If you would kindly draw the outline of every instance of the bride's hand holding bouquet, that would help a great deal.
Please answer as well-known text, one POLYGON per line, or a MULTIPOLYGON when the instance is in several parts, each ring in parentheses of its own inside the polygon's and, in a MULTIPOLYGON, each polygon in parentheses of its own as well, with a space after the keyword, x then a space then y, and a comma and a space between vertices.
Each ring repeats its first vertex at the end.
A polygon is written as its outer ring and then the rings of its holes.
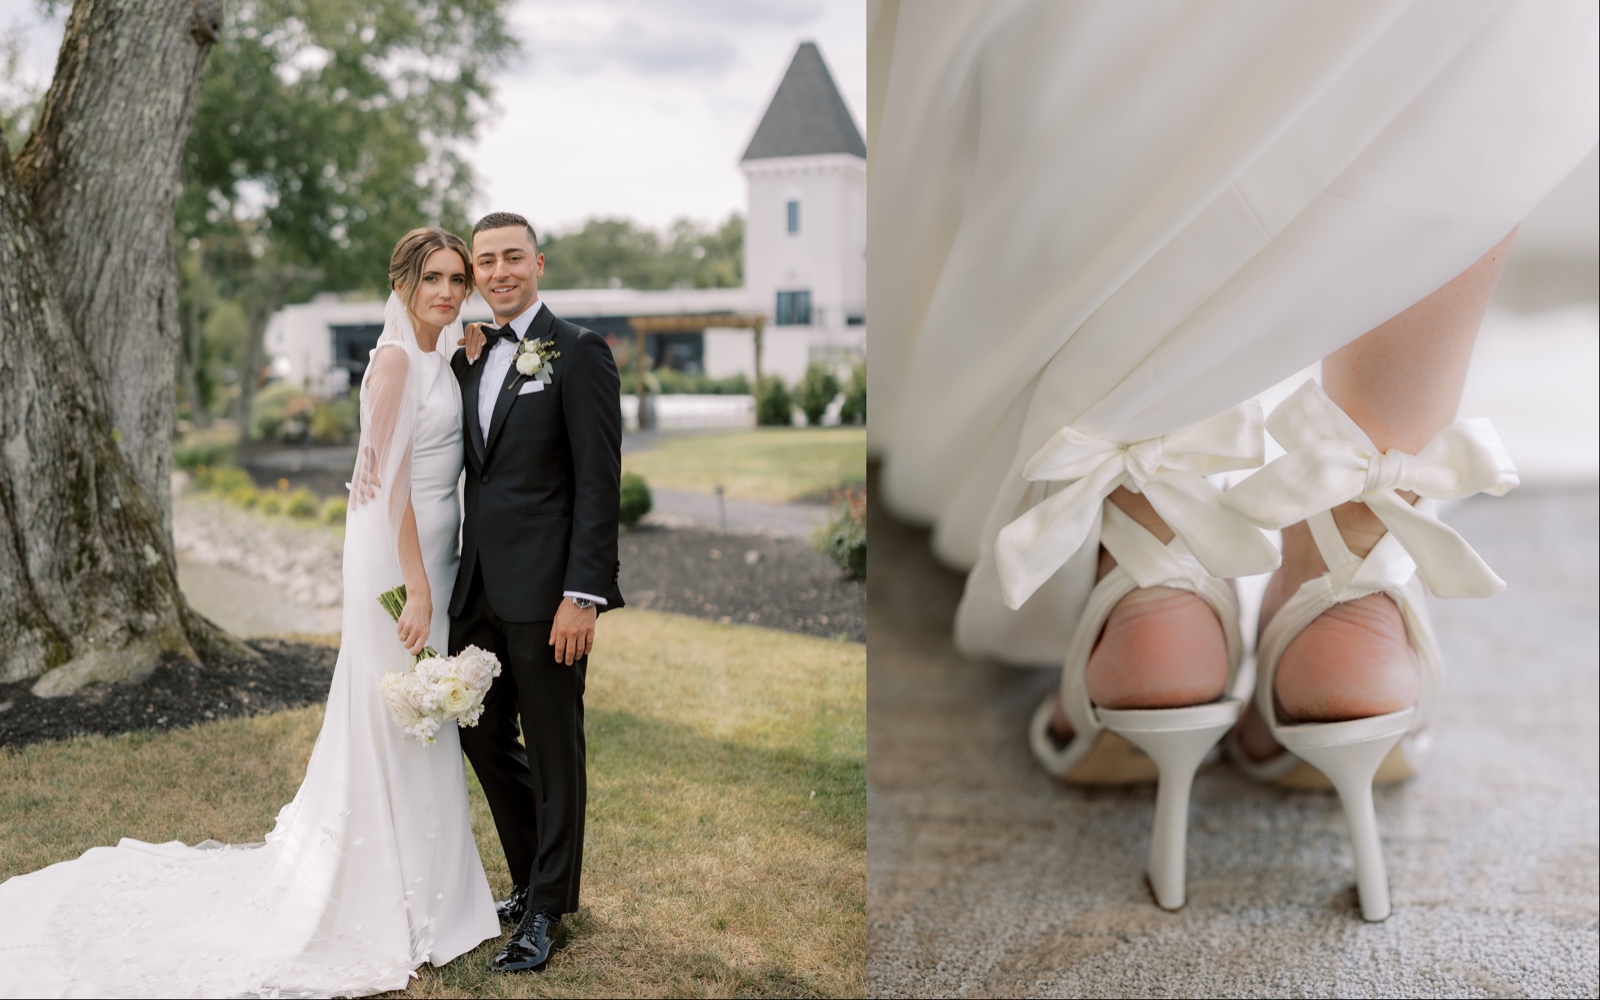
POLYGON ((426 623, 431 619, 431 601, 408 599, 405 585, 400 585, 378 596, 379 603, 397 621, 402 641, 414 657, 414 666, 408 673, 386 673, 380 681, 380 691, 393 719, 410 736, 430 746, 442 726, 451 720, 462 726, 475 726, 482 712, 483 700, 494 678, 502 672, 498 657, 473 645, 452 657, 443 656, 424 643, 427 637, 426 623), (407 630, 408 615, 418 604, 430 604, 419 617, 424 627, 407 630))

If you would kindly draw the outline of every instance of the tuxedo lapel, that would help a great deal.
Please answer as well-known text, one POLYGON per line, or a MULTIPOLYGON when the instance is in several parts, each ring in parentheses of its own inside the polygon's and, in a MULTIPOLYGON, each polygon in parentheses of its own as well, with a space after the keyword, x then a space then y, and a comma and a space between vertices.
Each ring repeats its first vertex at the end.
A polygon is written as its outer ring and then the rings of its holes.
MULTIPOLYGON (((513 365, 508 370, 493 409, 487 440, 484 449, 485 459, 494 446, 512 406, 517 398, 518 389, 526 378, 513 365)), ((526 332, 524 340, 542 341, 550 338, 554 317, 546 305, 541 308, 526 332)))
POLYGON ((507 372, 505 385, 501 387, 493 409, 487 441, 484 447, 485 458, 494 445, 516 398, 517 389, 525 377, 512 366, 507 372))
POLYGON ((482 374, 486 358, 481 355, 478 362, 469 367, 462 391, 465 421, 468 437, 481 467, 485 457, 484 439, 479 418, 479 403, 482 374))

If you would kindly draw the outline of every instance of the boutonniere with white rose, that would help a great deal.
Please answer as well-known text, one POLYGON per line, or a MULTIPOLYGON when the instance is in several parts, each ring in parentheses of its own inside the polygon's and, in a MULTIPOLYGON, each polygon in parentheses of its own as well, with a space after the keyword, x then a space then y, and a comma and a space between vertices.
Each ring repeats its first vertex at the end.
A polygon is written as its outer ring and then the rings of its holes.
POLYGON ((561 356, 559 351, 554 350, 554 340, 538 341, 528 338, 519 342, 514 359, 515 368, 520 374, 547 384, 551 382, 553 371, 553 361, 561 356))

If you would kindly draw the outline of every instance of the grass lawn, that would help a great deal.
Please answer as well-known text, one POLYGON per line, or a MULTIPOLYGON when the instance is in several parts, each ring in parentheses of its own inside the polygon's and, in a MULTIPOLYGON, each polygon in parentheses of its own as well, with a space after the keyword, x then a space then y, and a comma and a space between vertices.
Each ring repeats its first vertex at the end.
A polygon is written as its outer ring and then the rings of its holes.
MULTIPOLYGON (((625 996, 854 996, 865 990, 865 646, 629 609, 603 617, 586 695, 590 783, 582 909, 567 921, 568 943, 542 975, 502 976, 487 967, 502 937, 439 970, 426 967, 405 995, 422 997, 625 996)), ((0 881, 128 836, 150 841, 258 841, 299 783, 321 720, 320 707, 163 733, 145 732, 0 751, 0 881)), ((510 887, 486 803, 475 780, 470 788, 475 832, 497 898, 510 887)))
POLYGON ((729 498, 782 503, 865 478, 866 435, 864 427, 833 428, 768 428, 728 434, 698 435, 667 439, 651 450, 623 455, 623 469, 643 475, 650 485, 710 494, 720 482, 729 498))

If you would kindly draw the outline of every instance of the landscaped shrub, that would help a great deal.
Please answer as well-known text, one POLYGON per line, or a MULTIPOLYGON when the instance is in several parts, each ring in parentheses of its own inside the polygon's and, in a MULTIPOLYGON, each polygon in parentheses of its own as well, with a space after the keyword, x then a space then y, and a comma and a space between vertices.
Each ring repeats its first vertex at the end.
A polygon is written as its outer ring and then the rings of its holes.
POLYGON ((257 507, 261 512, 270 515, 276 515, 283 512, 286 494, 278 491, 263 491, 260 495, 257 507))
POLYGON ((716 380, 702 373, 684 373, 664 368, 655 370, 651 373, 656 383, 653 390, 662 394, 745 395, 750 393, 749 380, 741 373, 716 380))
POLYGON ((858 484, 835 493, 839 498, 834 518, 813 533, 811 540, 814 549, 833 559, 851 578, 862 579, 866 573, 866 498, 864 485, 858 484))
POLYGON ((820 426, 826 409, 838 394, 840 389, 837 377, 826 367, 815 364, 808 366, 796 389, 797 400, 809 426, 820 426))
POLYGON ((311 415, 309 432, 312 440, 320 444, 343 444, 351 438, 357 430, 358 417, 354 398, 331 401, 316 401, 311 415))
POLYGON ((792 422, 792 404, 789 392, 782 379, 775 375, 767 375, 760 378, 755 393, 757 426, 790 426, 792 422))
POLYGON ((253 485, 245 484, 235 487, 227 492, 226 496, 229 501, 245 509, 250 509, 256 506, 260 498, 260 493, 253 485))
POLYGON ((302 391, 285 383, 279 382, 263 387, 254 399, 254 430, 257 437, 269 439, 278 439, 286 420, 289 402, 296 397, 305 395, 302 391))
POLYGON ((633 529, 652 508, 652 496, 645 479, 640 475, 624 472, 621 477, 620 486, 620 520, 623 527, 633 529))
POLYGON ((176 467, 192 471, 202 466, 210 467, 232 464, 236 434, 229 430, 220 428, 191 434, 173 445, 173 459, 176 467))
POLYGON ((244 470, 234 466, 209 467, 203 480, 197 478, 197 484, 218 494, 227 495, 236 489, 242 487, 253 487, 254 483, 244 470))
POLYGON ((849 380, 844 389, 845 398, 840 411, 841 424, 864 424, 866 420, 866 366, 864 362, 858 362, 853 366, 849 380))
POLYGON ((331 405, 312 396, 303 390, 281 382, 266 386, 256 398, 254 425, 258 437, 266 439, 300 440, 312 432, 314 419, 319 407, 331 405))
POLYGON ((347 515, 347 499, 342 497, 330 497, 322 503, 319 514, 319 520, 326 524, 343 524, 347 515))
POLYGON ((304 488, 298 488, 288 494, 284 501, 284 512, 290 516, 301 519, 312 519, 318 516, 320 506, 314 494, 304 488))

